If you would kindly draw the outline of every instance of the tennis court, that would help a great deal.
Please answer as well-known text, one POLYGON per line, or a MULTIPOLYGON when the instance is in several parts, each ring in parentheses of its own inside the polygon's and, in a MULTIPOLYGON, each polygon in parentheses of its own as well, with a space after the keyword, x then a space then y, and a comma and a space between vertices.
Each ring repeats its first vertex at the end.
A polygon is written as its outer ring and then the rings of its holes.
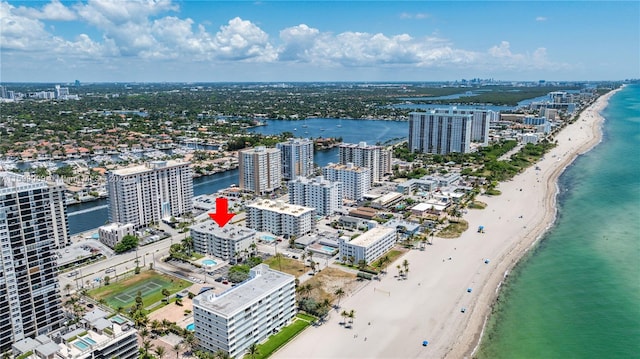
POLYGON ((134 303, 136 295, 140 291, 142 298, 146 297, 154 293, 163 290, 161 289, 169 284, 157 278, 153 278, 146 281, 128 289, 125 291, 114 295, 105 300, 113 302, 118 306, 126 306, 134 303))

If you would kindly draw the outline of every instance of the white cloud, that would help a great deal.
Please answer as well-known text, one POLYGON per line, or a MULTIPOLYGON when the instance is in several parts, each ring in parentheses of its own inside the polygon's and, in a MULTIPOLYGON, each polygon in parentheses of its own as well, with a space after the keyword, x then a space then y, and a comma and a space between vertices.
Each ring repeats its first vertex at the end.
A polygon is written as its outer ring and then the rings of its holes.
POLYGON ((220 31, 216 35, 214 41, 216 57, 232 60, 240 60, 253 59, 257 61, 269 62, 275 60, 277 55, 269 41, 268 35, 257 26, 249 21, 237 17, 228 21, 228 25, 220 27, 220 31))
POLYGON ((542 22, 546 21, 547 19, 547 17, 539 16, 535 18, 535 21, 542 22))
POLYGON ((53 0, 47 4, 40 10, 30 7, 21 6, 15 9, 15 14, 29 18, 43 20, 66 21, 75 20, 77 17, 75 12, 65 6, 57 0, 53 0))

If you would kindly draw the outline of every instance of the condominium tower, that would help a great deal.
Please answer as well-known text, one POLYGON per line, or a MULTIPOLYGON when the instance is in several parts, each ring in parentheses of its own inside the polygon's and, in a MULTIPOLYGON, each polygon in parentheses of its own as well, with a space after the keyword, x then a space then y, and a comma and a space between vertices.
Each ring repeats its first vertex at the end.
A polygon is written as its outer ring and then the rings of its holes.
POLYGON ((446 154, 454 152, 465 153, 470 152, 471 132, 473 114, 460 114, 452 111, 442 112, 438 112, 434 109, 427 112, 414 112, 410 114, 408 147, 411 152, 420 152, 436 154, 446 154))
POLYGON ((230 260, 236 257, 237 254, 249 249, 254 240, 256 231, 248 228, 230 224, 221 227, 212 221, 207 221, 195 225, 190 228, 190 233, 193 240, 194 248, 196 252, 209 255, 226 260, 230 260))
POLYGON ((371 187, 371 182, 370 180, 371 172, 369 168, 361 167, 355 165, 351 163, 345 165, 330 163, 322 169, 324 177, 331 181, 342 183, 342 194, 344 198, 357 201, 362 200, 371 187))
POLYGON ((107 186, 109 205, 109 222, 131 223, 138 228, 166 219, 179 216, 192 211, 193 186, 192 171, 188 162, 174 161, 154 161, 143 165, 107 172, 107 186))
POLYGON ((289 197, 289 203, 304 206, 316 208, 316 214, 323 216, 327 216, 332 214, 342 208, 342 183, 329 181, 320 176, 310 179, 304 177, 300 177, 288 183, 289 197))
POLYGON ((257 231, 269 232, 276 235, 300 237, 311 232, 315 229, 315 209, 313 208, 290 204, 287 204, 281 201, 263 200, 258 201, 246 206, 246 213, 247 227, 251 228, 257 231))
POLYGON ((345 165, 348 163, 352 163, 357 166, 369 168, 370 170, 370 182, 373 183, 382 181, 385 174, 390 173, 391 169, 392 155, 390 151, 381 146, 367 145, 367 142, 361 142, 357 144, 341 144, 339 147, 339 163, 345 165))
POLYGON ((314 145, 312 140, 308 139, 294 138, 296 139, 290 139, 286 142, 278 143, 275 147, 281 151, 282 169, 282 177, 286 180, 291 180, 296 178, 299 176, 309 176, 313 174, 314 145))
POLYGON ((296 313, 295 288, 295 277, 269 268, 266 264, 260 264, 250 269, 250 279, 220 294, 216 294, 208 291, 193 298, 194 332, 200 346, 211 352, 221 351, 228 353, 230 357, 240 357, 253 343, 260 343, 289 323, 294 317, 296 313))
POLYGON ((260 146, 253 148, 239 151, 239 187, 244 190, 252 192, 258 195, 262 195, 266 193, 272 192, 281 186, 282 173, 281 168, 281 151, 274 148, 267 148, 260 146))
POLYGON ((61 228, 66 229, 66 212, 56 210, 56 198, 65 190, 61 182, 51 186, 45 182, 9 172, 0 172, 0 314, 0 354, 10 351, 13 342, 47 333, 60 327, 63 317, 57 274, 56 250, 61 228))

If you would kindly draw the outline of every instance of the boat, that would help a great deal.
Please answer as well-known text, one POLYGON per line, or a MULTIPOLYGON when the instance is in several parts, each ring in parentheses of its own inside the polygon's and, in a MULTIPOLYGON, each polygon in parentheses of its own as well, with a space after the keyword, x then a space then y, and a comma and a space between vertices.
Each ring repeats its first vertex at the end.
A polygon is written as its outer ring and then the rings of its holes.
POLYGON ((292 129, 295 131, 297 131, 297 128, 292 129))

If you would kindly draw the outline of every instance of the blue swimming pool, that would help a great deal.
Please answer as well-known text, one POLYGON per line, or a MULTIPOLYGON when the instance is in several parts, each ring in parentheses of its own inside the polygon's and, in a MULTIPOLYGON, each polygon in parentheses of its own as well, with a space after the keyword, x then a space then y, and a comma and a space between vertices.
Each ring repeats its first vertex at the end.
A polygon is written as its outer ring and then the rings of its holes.
POLYGON ((323 245, 322 248, 323 251, 327 252, 331 252, 331 253, 335 251, 337 249, 329 246, 327 246, 323 245))
POLYGON ((210 259, 206 259, 202 261, 203 265, 212 266, 214 266, 218 263, 215 261, 210 259))
POLYGON ((193 323, 191 323, 187 325, 186 328, 186 329, 190 331, 194 331, 195 329, 195 324, 193 323))
POLYGON ((97 233, 93 233, 91 236, 92 239, 99 239, 99 234, 97 233))
POLYGON ((272 242, 276 240, 276 237, 268 235, 262 235, 261 238, 263 241, 272 242))
POLYGON ((89 345, 80 340, 76 340, 73 344, 74 346, 83 351, 89 348, 89 345))
POLYGON ((116 323, 121 325, 122 324, 126 322, 127 321, 123 318, 117 315, 113 317, 112 316, 111 320, 116 323))
POLYGON ((87 343, 91 345, 95 345, 97 342, 91 338, 87 336, 83 336, 85 337, 80 337, 80 339, 87 343))

